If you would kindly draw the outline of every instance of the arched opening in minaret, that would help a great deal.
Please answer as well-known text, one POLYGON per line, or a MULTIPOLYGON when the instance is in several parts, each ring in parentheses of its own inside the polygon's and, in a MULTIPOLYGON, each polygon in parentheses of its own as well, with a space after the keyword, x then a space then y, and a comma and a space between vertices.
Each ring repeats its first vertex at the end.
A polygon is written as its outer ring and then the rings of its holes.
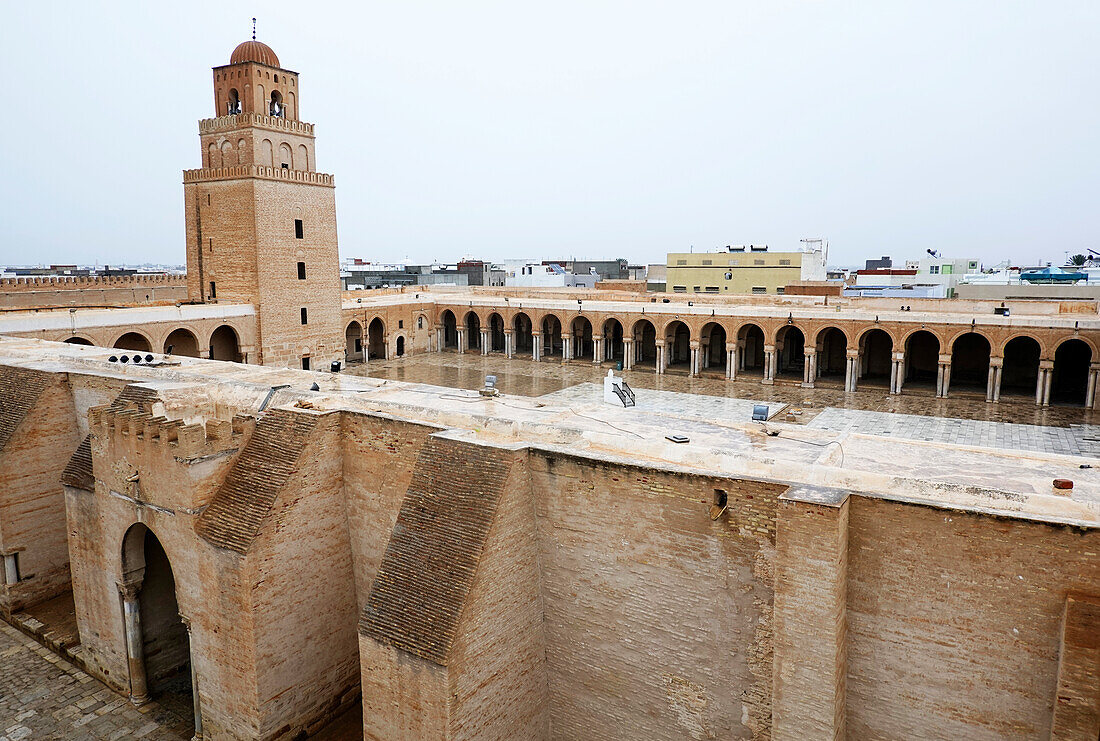
POLYGON ((235 115, 241 112, 240 96, 236 88, 234 88, 229 90, 226 115, 235 115))
POLYGON ((177 328, 168 335, 164 343, 164 353, 168 354, 191 357, 199 357, 200 353, 198 340, 192 332, 184 328, 177 328))
POLYGON ((269 105, 269 115, 276 117, 285 117, 285 110, 283 106, 283 101, 282 94, 276 90, 271 93, 269 105))

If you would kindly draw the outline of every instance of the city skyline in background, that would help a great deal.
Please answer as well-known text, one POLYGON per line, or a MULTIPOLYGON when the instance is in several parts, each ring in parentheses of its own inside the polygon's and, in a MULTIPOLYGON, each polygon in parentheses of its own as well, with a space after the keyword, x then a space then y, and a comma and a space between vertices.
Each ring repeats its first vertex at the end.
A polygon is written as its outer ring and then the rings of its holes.
MULTIPOLYGON (((947 255, 1033 265, 1100 248, 1100 215, 1095 207, 1100 101, 1082 92, 1095 89, 1100 52, 1089 40, 1100 15, 1094 3, 1019 6, 886 3, 860 11, 792 2, 759 6, 699 2, 668 12, 659 4, 634 4, 628 16, 612 4, 567 4, 539 10, 421 3, 397 7, 313 8, 309 24, 295 22, 297 5, 265 6, 257 36, 275 49, 284 67, 302 72, 302 117, 320 127, 319 170, 336 174, 341 255, 386 263, 454 262, 466 256, 489 260, 628 257, 634 263, 664 263, 666 252, 707 251, 732 243, 767 243, 774 250, 798 249, 802 237, 825 237, 831 242, 830 264, 854 266, 879 255, 914 260, 931 248, 947 255)), ((2 145, 4 218, 0 221, 0 260, 8 264, 180 264, 184 258, 181 170, 199 166, 195 121, 214 115, 208 68, 227 62, 227 51, 251 34, 250 8, 235 16, 221 5, 198 3, 181 9, 126 5, 109 14, 77 4, 52 12, 29 6, 12 9, 3 54, 13 101, 19 101, 27 125, 2 145)))

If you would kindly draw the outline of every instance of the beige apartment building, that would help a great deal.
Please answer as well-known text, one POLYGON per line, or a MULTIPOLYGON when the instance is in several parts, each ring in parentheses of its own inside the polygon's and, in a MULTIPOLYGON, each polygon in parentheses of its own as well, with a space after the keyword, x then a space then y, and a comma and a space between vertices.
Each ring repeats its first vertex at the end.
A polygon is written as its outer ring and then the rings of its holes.
POLYGON ((819 249, 781 252, 769 251, 767 246, 748 245, 728 247, 719 251, 703 253, 667 253, 667 291, 677 293, 741 294, 782 294, 786 285, 803 280, 825 280, 824 270, 826 249, 819 249))

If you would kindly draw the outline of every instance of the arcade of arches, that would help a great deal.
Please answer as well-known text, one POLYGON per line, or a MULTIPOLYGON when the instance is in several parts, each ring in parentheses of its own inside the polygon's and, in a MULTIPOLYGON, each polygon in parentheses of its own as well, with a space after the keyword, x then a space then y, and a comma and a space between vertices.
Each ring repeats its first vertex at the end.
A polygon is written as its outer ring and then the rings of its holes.
POLYGON ((1031 396, 1037 405, 1068 404, 1096 407, 1100 360, 1093 341, 1082 334, 1065 330, 1005 333, 1004 328, 944 324, 913 327, 898 324, 845 322, 753 320, 677 318, 555 311, 537 312, 445 308, 438 313, 433 349, 570 361, 619 362, 624 370, 652 368, 655 373, 682 372, 692 376, 717 374, 728 379, 758 377, 764 385, 786 380, 810 389, 822 383, 839 385, 851 392, 863 386, 880 387, 895 395, 907 388, 924 388, 938 397, 947 397, 950 391, 984 393, 986 401, 997 402, 1003 396, 1031 396))

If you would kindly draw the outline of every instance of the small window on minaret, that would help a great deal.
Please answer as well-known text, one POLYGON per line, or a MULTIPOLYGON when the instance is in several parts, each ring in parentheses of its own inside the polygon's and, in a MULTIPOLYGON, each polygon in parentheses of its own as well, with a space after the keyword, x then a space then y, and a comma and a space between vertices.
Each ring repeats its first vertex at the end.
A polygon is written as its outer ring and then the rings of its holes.
POLYGON ((301 358, 302 370, 306 370, 306 371, 310 370, 310 358, 307 356, 301 358))
POLYGON ((305 280, 306 274, 305 263, 301 261, 297 263, 297 272, 299 280, 305 280))
POLYGON ((302 239, 304 236, 304 227, 302 219, 294 219, 295 237, 298 239, 302 239))
POLYGON ((300 311, 301 315, 301 324, 306 326, 307 322, 307 307, 302 307, 300 311))
POLYGON ((211 299, 216 299, 216 283, 212 280, 209 285, 209 295, 211 299))

